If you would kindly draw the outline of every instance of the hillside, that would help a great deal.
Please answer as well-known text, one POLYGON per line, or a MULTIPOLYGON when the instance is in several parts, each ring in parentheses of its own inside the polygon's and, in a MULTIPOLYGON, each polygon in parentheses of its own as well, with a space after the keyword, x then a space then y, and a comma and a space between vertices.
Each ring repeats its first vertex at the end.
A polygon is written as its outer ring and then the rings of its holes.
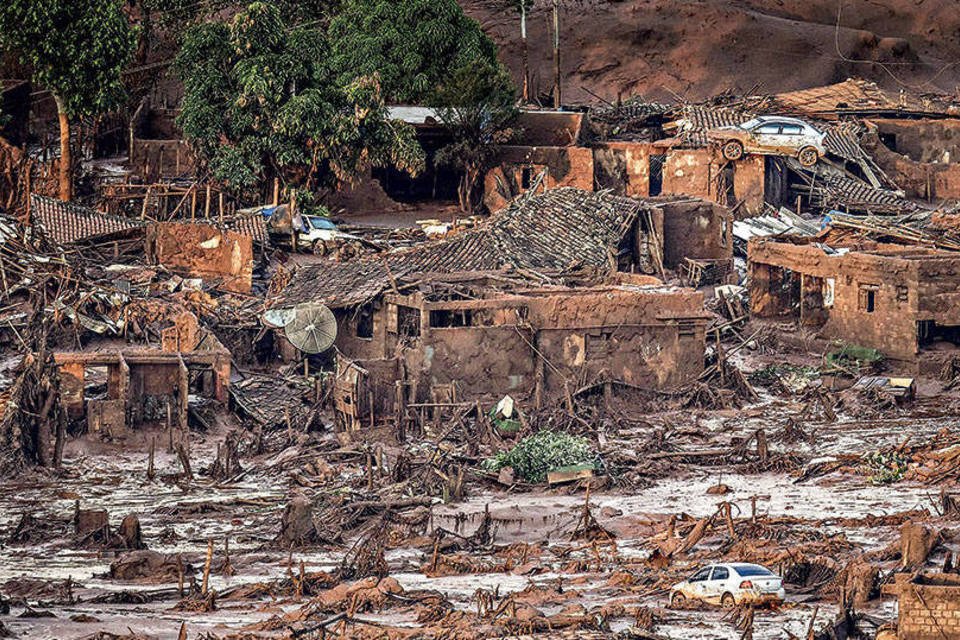
MULTIPOLYGON (((844 0, 838 29, 838 0, 646 0, 624 1, 598 0, 565 0, 561 9, 562 65, 565 103, 596 102, 590 91, 607 100, 639 94, 651 99, 666 99, 677 96, 695 100, 726 90, 776 92, 830 83, 854 76, 877 81, 887 88, 953 92, 960 81, 960 17, 955 0, 844 0)), ((460 0, 463 7, 501 47, 501 55, 519 82, 521 65, 519 15, 506 0, 460 0)), ((529 33, 532 88, 549 94, 553 79, 550 1, 538 0, 529 20, 529 33)))

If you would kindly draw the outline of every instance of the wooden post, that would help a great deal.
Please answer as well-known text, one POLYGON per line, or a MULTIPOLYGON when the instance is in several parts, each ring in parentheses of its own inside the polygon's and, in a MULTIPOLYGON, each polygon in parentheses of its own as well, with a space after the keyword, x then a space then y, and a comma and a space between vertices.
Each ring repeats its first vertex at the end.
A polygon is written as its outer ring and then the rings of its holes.
POLYGON ((196 209, 197 205, 197 186, 195 182, 191 188, 192 192, 191 205, 191 221, 195 220, 196 209))
POLYGON ((224 219, 224 195, 222 189, 218 194, 218 207, 219 221, 221 225, 223 225, 224 219))
POLYGON ((183 592, 184 584, 184 570, 182 558, 182 554, 178 553, 177 556, 178 580, 178 589, 179 597, 183 598, 184 594, 183 592))
POLYGON ((173 453, 174 449, 173 437, 172 416, 172 409, 169 401, 167 401, 166 406, 166 423, 168 434, 168 451, 173 453))
POLYGON ((211 199, 211 188, 209 184, 206 187, 206 193, 204 213, 205 218, 209 219, 210 215, 211 199))
POLYGON ((295 218, 297 208, 296 191, 291 191, 289 208, 291 231, 290 229, 291 238, 290 236, 291 246, 291 253, 297 253, 297 231, 294 226, 294 216, 295 218))
POLYGON ((155 456, 156 440, 156 436, 151 437, 151 441, 148 458, 147 475, 148 480, 153 480, 155 475, 154 464, 155 456))
POLYGON ((273 206, 279 206, 280 187, 280 183, 279 178, 274 178, 273 195, 273 206))
POLYGON ((522 99, 525 104, 529 102, 529 56, 527 34, 527 25, 526 4, 527 0, 521 0, 521 30, 522 52, 522 73, 523 77, 522 88, 522 99))
POLYGON ((141 219, 145 219, 151 193, 152 186, 148 186, 144 198, 141 213, 141 219))
POLYGON ((554 56, 555 76, 554 99, 554 106, 557 110, 561 107, 562 103, 561 72, 560 44, 559 27, 559 4, 558 0, 553 0, 553 16, 554 38, 554 56))
POLYGON ((209 577, 212 561, 214 547, 213 538, 208 539, 208 546, 202 581, 201 592, 202 595, 206 595, 208 590, 209 577))

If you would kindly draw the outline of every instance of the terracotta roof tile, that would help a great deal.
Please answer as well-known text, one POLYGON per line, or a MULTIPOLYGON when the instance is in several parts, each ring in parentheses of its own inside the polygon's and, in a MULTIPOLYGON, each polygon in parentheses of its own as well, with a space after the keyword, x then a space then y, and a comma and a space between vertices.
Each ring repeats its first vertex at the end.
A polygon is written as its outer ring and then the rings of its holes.
POLYGON ((144 222, 106 214, 72 202, 66 202, 34 194, 31 197, 31 215, 33 224, 52 240, 60 244, 67 244, 92 237, 114 233, 144 226, 144 222))
POLYGON ((391 279, 429 273, 441 274, 474 271, 492 271, 508 268, 538 271, 561 271, 581 266, 601 270, 608 270, 619 243, 640 211, 653 206, 634 199, 570 188, 557 188, 540 195, 518 199, 505 209, 495 214, 481 228, 461 233, 449 239, 423 244, 404 250, 343 263, 327 262, 299 269, 288 287, 270 305, 283 307, 309 301, 323 302, 334 308, 358 305, 369 301, 390 287, 391 279))

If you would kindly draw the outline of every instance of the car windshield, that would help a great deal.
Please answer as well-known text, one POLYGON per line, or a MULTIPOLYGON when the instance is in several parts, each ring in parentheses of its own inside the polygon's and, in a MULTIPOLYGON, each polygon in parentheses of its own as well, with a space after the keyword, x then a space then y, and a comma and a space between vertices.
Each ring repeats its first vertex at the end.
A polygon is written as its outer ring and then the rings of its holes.
POLYGON ((315 229, 330 230, 336 230, 336 226, 333 222, 326 218, 320 217, 309 217, 307 218, 309 226, 315 229))
POLYGON ((754 576, 771 576, 775 575, 769 570, 759 565, 738 565, 734 567, 736 571, 741 577, 754 576))
POLYGON ((740 128, 749 130, 763 123, 765 121, 759 118, 755 118, 750 120, 739 125, 740 128))

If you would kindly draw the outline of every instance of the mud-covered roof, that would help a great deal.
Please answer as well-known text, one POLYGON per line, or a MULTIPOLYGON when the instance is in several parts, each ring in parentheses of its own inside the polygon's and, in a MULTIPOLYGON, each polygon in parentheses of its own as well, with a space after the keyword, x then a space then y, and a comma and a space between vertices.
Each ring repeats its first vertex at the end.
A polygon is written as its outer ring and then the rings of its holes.
MULTIPOLYGON (((59 244, 69 244, 84 240, 109 236, 130 230, 145 227, 148 221, 129 218, 107 214, 73 202, 65 202, 32 193, 31 198, 31 216, 33 224, 48 238, 59 244)), ((252 214, 235 217, 224 221, 223 228, 245 235, 251 236, 254 242, 268 245, 268 234, 263 216, 259 214, 252 214)), ((210 224, 220 227, 215 220, 178 220, 173 222, 210 224)))
POLYGON ((461 233, 451 238, 416 246, 405 250, 343 263, 330 262, 307 266, 298 271, 291 282, 270 305, 274 307, 286 307, 309 301, 322 302, 334 308, 353 306, 369 301, 390 287, 397 278, 416 275, 509 269, 530 274, 532 279, 540 272, 553 272, 585 268, 605 272, 610 270, 620 242, 639 213, 653 205, 604 192, 596 193, 570 188, 558 188, 539 195, 521 197, 506 208, 495 214, 479 228, 461 233))
POLYGON ((909 91, 892 92, 881 88, 876 83, 860 79, 848 79, 840 83, 780 94, 773 97, 774 102, 780 110, 816 116, 851 114, 908 113, 917 114, 946 115, 956 116, 960 114, 957 104, 946 95, 920 94, 909 91))
POLYGON ((33 194, 31 198, 31 215, 33 224, 45 235, 59 244, 66 244, 93 237, 115 233, 144 226, 145 222, 102 213, 88 207, 33 194))

